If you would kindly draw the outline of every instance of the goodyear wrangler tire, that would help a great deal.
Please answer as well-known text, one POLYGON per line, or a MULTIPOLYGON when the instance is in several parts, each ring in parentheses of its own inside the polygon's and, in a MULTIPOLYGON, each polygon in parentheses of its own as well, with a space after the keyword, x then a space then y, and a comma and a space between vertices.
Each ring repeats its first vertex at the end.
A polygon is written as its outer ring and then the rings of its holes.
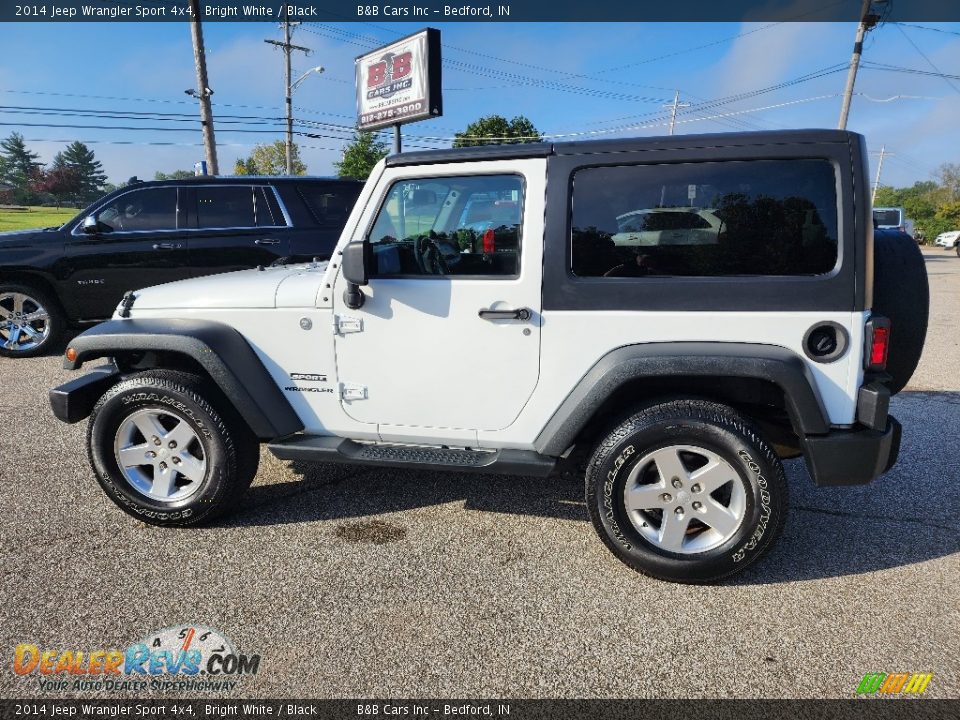
POLYGON ((148 371, 127 378, 111 388, 98 402, 91 413, 88 429, 88 449, 90 462, 104 491, 122 510, 147 523, 168 526, 190 526, 210 521, 229 509, 243 494, 255 475, 259 455, 250 451, 248 447, 258 448, 256 439, 226 408, 220 413, 209 400, 219 398, 205 386, 202 379, 192 375, 167 371, 148 371))
POLYGON ((742 416, 727 406, 701 400, 677 400, 649 407, 625 419, 602 440, 592 455, 586 474, 586 499, 593 525, 608 548, 622 561, 639 572, 663 580, 688 583, 709 583, 737 574, 761 557, 782 533, 789 497, 782 465, 771 448, 742 416))
POLYGON ((892 378, 887 384, 893 394, 900 392, 908 383, 918 364, 923 350, 928 323, 929 305, 929 287, 924 258, 917 244, 906 234, 893 230, 880 230, 875 233, 874 258, 873 310, 891 320, 891 330, 887 369, 892 378))

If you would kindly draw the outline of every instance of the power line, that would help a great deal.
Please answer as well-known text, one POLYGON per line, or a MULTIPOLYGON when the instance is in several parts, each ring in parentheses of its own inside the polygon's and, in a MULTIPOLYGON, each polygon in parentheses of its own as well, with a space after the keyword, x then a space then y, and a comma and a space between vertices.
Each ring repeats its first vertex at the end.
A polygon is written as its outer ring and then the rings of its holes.
POLYGON ((960 32, 948 30, 910 23, 898 22, 893 22, 892 24, 902 27, 909 27, 922 30, 935 32, 957 36, 960 36, 960 32))
MULTIPOLYGON (((551 90, 581 94, 615 100, 624 100, 637 102, 658 103, 667 102, 670 98, 644 96, 580 86, 521 74, 452 59, 444 58, 442 62, 444 67, 477 75, 510 81, 519 86, 528 86, 551 90)), ((302 28, 306 32, 367 48, 377 48, 376 43, 369 40, 356 41, 334 36, 309 28, 302 28)), ((362 38, 364 36, 333 28, 327 29, 325 25, 320 27, 325 30, 343 35, 362 38)), ((609 83, 638 87, 633 84, 614 81, 603 81, 609 83)), ((580 77, 596 82, 596 79, 581 75, 580 77)))
MULTIPOLYGON (((926 54, 913 41, 902 27, 897 26, 898 30, 916 51, 936 73, 943 74, 940 70, 926 54)), ((948 78, 944 76, 943 78, 945 82, 947 82, 954 91, 960 94, 960 89, 948 78)))
POLYGON ((863 67, 870 69, 904 73, 925 76, 943 78, 954 80, 960 80, 960 75, 947 74, 939 71, 935 72, 912 68, 908 68, 882 63, 864 61, 863 67))
MULTIPOLYGON (((803 75, 762 88, 713 99, 697 104, 692 105, 684 114, 689 114, 706 110, 766 94, 782 89, 831 75, 846 70, 846 63, 841 63, 811 71, 803 75)), ((622 122, 628 120, 649 117, 660 113, 646 113, 638 115, 635 114, 607 120, 588 122, 592 125, 613 122, 622 122)))

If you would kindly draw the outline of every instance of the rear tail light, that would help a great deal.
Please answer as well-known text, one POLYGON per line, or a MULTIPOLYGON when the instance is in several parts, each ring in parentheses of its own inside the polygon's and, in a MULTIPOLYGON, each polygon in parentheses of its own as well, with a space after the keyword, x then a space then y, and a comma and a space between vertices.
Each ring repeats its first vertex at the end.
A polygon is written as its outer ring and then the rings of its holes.
POLYGON ((869 370, 884 370, 887 362, 889 348, 891 327, 889 319, 882 317, 873 317, 866 325, 865 367, 869 370))

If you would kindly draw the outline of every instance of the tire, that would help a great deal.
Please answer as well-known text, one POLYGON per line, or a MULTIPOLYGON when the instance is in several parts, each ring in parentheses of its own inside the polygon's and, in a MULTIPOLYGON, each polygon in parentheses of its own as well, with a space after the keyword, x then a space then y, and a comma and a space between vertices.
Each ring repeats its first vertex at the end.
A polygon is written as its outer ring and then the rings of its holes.
POLYGON ((874 273, 873 310, 891 320, 890 344, 886 371, 893 377, 888 384, 892 394, 898 393, 907 385, 919 362, 924 347, 929 315, 929 288, 925 263, 920 249, 903 233, 896 231, 876 231, 874 247, 874 273))
POLYGON ((590 459, 586 475, 586 500, 593 525, 604 543, 619 559, 638 572, 662 580, 684 583, 711 583, 735 575, 759 559, 782 533, 788 505, 788 492, 782 463, 749 422, 730 407, 702 400, 676 400, 649 407, 625 419, 602 439, 590 459), (627 504, 628 490, 637 499, 630 510, 627 504), (711 466, 715 471, 697 475, 711 466))
POLYGON ((259 456, 258 440, 220 395, 201 378, 185 373, 157 370, 130 376, 111 388, 94 406, 88 426, 88 450, 90 463, 104 492, 125 512, 149 524, 186 527, 209 522, 228 511, 243 495, 256 473, 259 456), (121 468, 121 459, 131 465, 121 468))
POLYGON ((66 319, 57 300, 46 291, 28 284, 5 282, 0 282, 0 356, 21 358, 40 355, 57 346, 59 338, 63 336, 66 325, 66 319))

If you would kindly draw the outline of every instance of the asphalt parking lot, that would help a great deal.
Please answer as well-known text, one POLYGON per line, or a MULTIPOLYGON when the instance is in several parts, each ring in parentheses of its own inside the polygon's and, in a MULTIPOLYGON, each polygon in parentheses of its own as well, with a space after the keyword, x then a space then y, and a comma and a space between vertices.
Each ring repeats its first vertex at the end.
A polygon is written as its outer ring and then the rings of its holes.
POLYGON ((864 672, 932 671, 927 697, 960 697, 960 666, 955 645, 960 634, 960 554, 958 442, 960 435, 960 260, 951 252, 926 250, 933 313, 923 363, 908 388, 891 405, 906 428, 900 462, 888 475, 866 487, 817 490, 798 461, 788 462, 792 508, 784 537, 768 557, 730 585, 695 588, 658 582, 632 573, 606 550, 587 521, 580 481, 474 476, 284 463, 264 452, 259 474, 239 513, 216 527, 181 531, 142 526, 110 503, 92 478, 85 454, 85 425, 63 426, 48 411, 46 390, 70 377, 56 357, 0 362, 0 568, 0 697, 43 696, 35 676, 20 678, 12 672, 13 647, 21 642, 62 649, 122 648, 159 628, 194 623, 219 629, 244 652, 261 654, 260 670, 228 696, 385 697, 851 697, 864 672))

